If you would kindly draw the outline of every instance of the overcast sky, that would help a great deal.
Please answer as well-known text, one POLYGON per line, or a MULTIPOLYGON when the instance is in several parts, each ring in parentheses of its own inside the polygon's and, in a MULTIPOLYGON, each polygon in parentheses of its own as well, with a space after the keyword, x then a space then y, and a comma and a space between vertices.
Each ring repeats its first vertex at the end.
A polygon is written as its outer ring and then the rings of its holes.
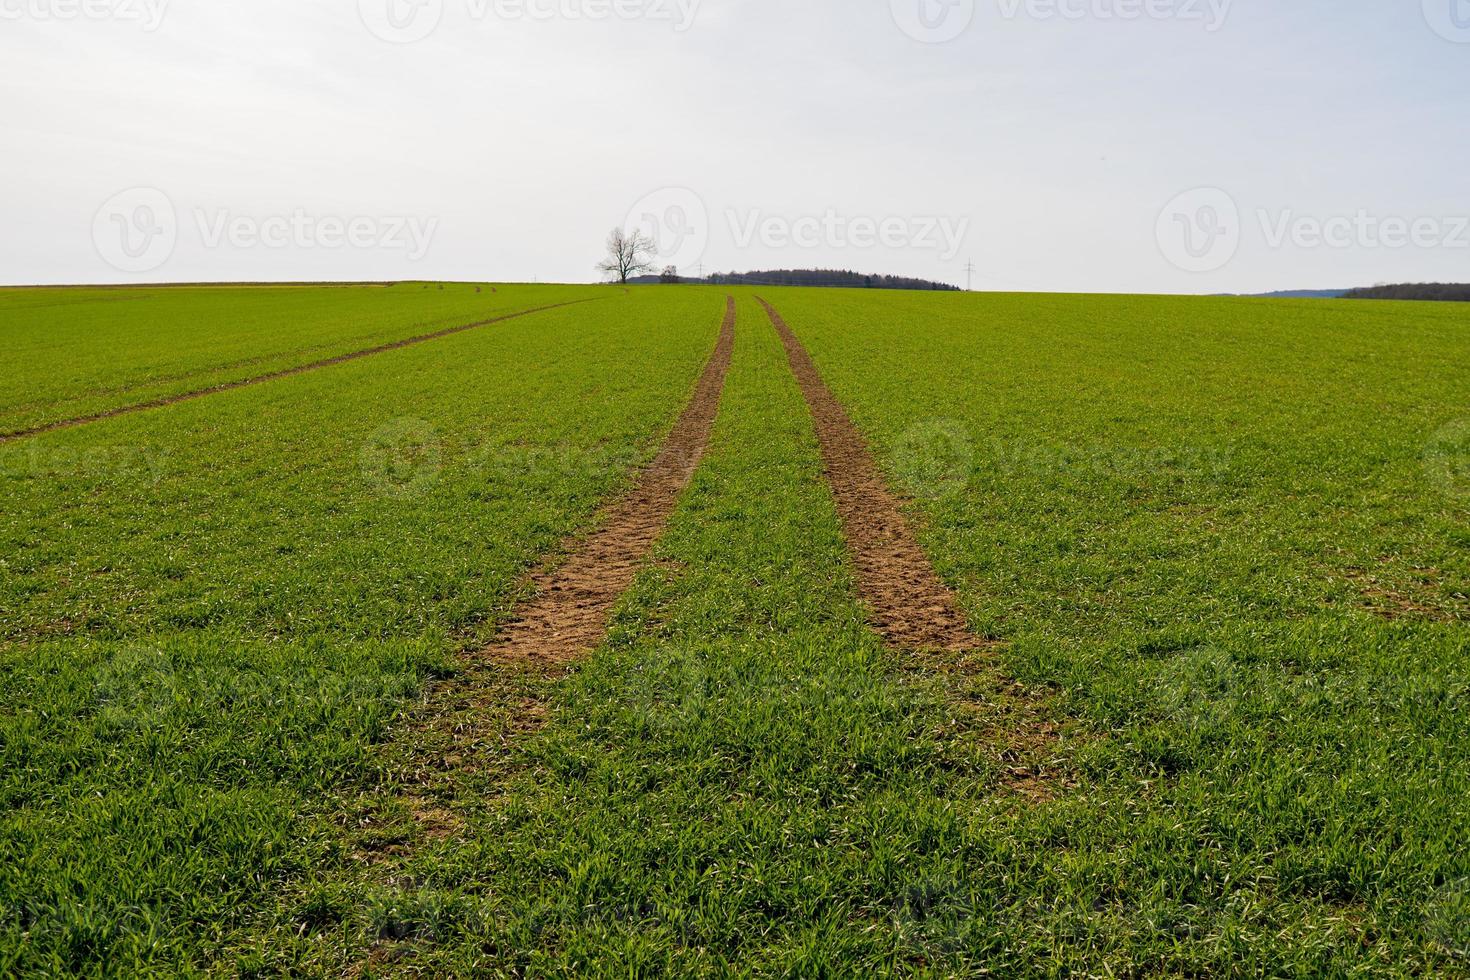
POLYGON ((964 282, 972 260, 975 289, 1188 292, 1321 288, 1406 280, 1470 280, 1470 0, 296 0, 0 0, 0 74, 3 126, 0 282, 17 283, 414 278, 591 281, 609 228, 628 223, 657 234, 664 260, 685 272, 833 266, 964 282))

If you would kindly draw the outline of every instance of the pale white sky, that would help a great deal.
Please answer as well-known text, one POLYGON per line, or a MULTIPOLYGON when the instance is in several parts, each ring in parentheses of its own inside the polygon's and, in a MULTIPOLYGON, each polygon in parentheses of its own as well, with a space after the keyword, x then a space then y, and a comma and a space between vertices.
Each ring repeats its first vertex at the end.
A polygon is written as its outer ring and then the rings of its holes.
POLYGON ((0 283, 417 278, 592 281, 607 230, 628 221, 658 232, 667 259, 686 271, 818 266, 917 275, 962 284, 973 259, 976 289, 1213 292, 1348 286, 1386 280, 1470 280, 1470 0, 545 0, 0 0, 0 222, 0 283))

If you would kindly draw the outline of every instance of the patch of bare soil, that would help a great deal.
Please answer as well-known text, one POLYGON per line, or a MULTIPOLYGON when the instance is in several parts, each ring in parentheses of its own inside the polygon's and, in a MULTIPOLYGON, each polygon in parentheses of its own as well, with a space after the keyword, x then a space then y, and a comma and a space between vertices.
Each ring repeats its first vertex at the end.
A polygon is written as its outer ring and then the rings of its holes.
POLYGON ((641 474, 634 489, 610 509, 599 529, 557 567, 538 574, 531 582, 534 593, 485 655, 498 661, 530 661, 563 665, 581 658, 600 643, 614 605, 630 586, 649 551, 669 521, 680 493, 688 484, 703 455, 711 431, 733 351, 735 316, 734 298, 729 298, 719 340, 689 403, 655 459, 641 474))
POLYGON ((1066 736, 1043 697, 1004 676, 987 654, 998 645, 972 634, 952 592, 938 577, 871 456, 863 437, 823 380, 803 345, 770 303, 760 300, 786 349, 788 361, 810 409, 822 451, 826 474, 843 527, 862 597, 870 612, 870 623, 890 647, 909 654, 909 667, 949 675, 954 699, 965 708, 955 727, 981 740, 1000 771, 1004 788, 1027 802, 1040 802, 1072 784, 1061 748, 1066 736))
MULTIPOLYGON (((405 726, 409 733, 396 741, 402 755, 393 766, 399 774, 382 796, 362 802, 359 860, 371 863, 380 852, 401 860, 418 844, 459 836, 465 824, 449 801, 459 798, 458 785, 477 776, 490 760, 506 760, 520 740, 543 727, 547 719, 546 699, 561 670, 581 659, 601 642, 612 611, 666 525, 708 442, 733 351, 736 304, 729 298, 719 338, 690 401, 655 459, 642 471, 633 489, 607 510, 598 529, 589 539, 568 541, 566 559, 533 575, 527 583, 531 596, 488 648, 464 657, 462 674, 431 687, 405 726)), ((476 805, 489 805, 494 786, 485 785, 474 794, 476 805)))
MULTIPOLYGON (((1457 617, 1451 609, 1429 604, 1407 591, 1405 587, 1411 587, 1421 593, 1436 591, 1440 588, 1443 574, 1440 569, 1431 567, 1417 567, 1405 570, 1399 568, 1391 557, 1379 559, 1379 568, 1375 570, 1352 568, 1346 570, 1345 576, 1359 591, 1364 606, 1375 615, 1387 619, 1417 618, 1440 621, 1454 621, 1457 617)), ((1457 593, 1453 599, 1463 601, 1466 597, 1457 593)))
POLYGON ((431 341, 513 319, 593 300, 584 299, 538 307, 467 324, 463 324, 369 348, 247 378, 73 418, 59 420, 28 428, 0 434, 0 444, 63 429, 70 428, 134 413, 160 408, 203 397, 276 380, 431 341))
POLYGON ((872 613, 872 625, 893 647, 926 648, 959 651, 985 645, 969 631, 952 593, 938 577, 872 459, 865 441, 839 402, 823 382, 807 351, 774 308, 760 299, 785 346, 789 362, 813 416, 829 481, 849 545, 862 594, 872 613))

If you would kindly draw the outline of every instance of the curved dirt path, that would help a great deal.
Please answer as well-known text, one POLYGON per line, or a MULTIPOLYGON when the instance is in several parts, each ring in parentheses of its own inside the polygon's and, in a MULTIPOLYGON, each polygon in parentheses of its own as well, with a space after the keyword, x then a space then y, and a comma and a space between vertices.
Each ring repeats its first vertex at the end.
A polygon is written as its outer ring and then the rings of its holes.
POLYGON ((704 453, 713 425, 733 350, 736 309, 734 299, 729 296, 719 338, 690 401, 657 456, 643 471, 633 489, 607 512, 603 525, 559 566, 539 573, 530 581, 535 592, 484 655, 498 661, 529 661, 555 665, 573 662, 596 648, 602 639, 613 608, 632 583, 644 559, 668 523, 681 492, 687 486, 704 453))
POLYGON ((970 632, 954 596, 939 578, 869 454, 866 442, 832 392, 828 389, 803 345, 769 302, 757 297, 783 342, 791 368, 813 416, 828 479, 850 549, 862 597, 871 610, 871 623, 891 646, 912 649, 970 650, 989 646, 970 632))
POLYGON ((0 434, 0 445, 25 438, 154 409, 284 378, 400 349, 517 318, 599 299, 595 297, 533 308, 444 329, 243 379, 85 415, 0 434))

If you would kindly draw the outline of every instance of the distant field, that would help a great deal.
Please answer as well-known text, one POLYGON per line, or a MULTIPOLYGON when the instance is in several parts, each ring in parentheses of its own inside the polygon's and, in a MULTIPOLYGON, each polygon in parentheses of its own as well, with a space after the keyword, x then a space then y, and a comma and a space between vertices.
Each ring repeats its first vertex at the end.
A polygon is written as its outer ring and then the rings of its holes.
POLYGON ((0 318, 7 340, 0 352, 0 376, 8 380, 0 396, 0 434, 250 377, 501 314, 606 293, 577 287, 402 283, 389 286, 299 287, 283 286, 62 289, 0 289, 0 318))
POLYGON ((639 570, 595 651, 570 664, 495 653, 536 568, 554 568, 656 455, 712 355, 728 291, 704 287, 413 286, 393 287, 0 291, 0 433, 195 390, 507 313, 592 299, 305 373, 0 445, 0 974, 183 972, 362 975, 1463 975, 1470 965, 1470 310, 1435 304, 737 289, 734 350, 707 447, 651 553, 624 556, 639 570), (807 404, 757 295, 777 308, 855 424, 974 635, 964 649, 908 650, 875 630, 807 404))

